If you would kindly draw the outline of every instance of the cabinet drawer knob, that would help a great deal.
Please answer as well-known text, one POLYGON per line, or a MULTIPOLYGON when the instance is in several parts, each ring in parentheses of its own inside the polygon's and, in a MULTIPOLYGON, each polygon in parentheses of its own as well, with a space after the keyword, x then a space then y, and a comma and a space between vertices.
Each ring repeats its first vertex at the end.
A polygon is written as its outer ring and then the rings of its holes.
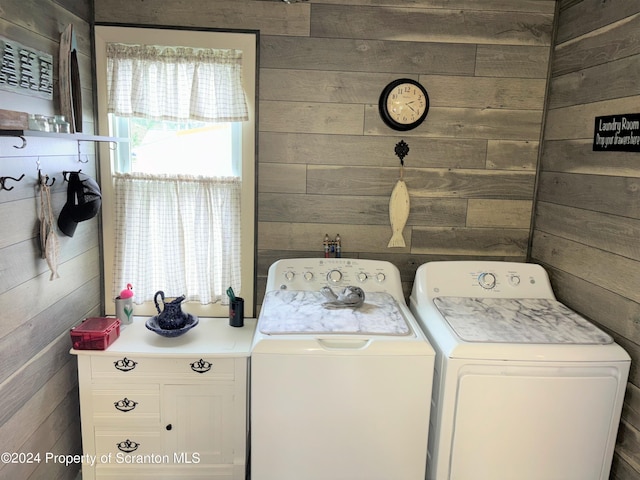
POLYGON ((172 424, 167 424, 169 425, 165 425, 167 426, 165 427, 167 431, 171 431, 172 429, 172 424))
POLYGON ((202 359, 199 360, 190 364, 191 369, 195 372, 200 373, 205 373, 211 370, 213 364, 209 362, 202 359))
POLYGON ((118 450, 119 450, 126 453, 130 453, 136 451, 140 445, 140 444, 136 442, 129 439, 126 440, 118 443, 117 446, 118 450))
POLYGON ((138 404, 138 402, 129 399, 125 397, 121 400, 114 402, 114 407, 118 410, 122 412, 128 412, 134 410, 138 404))
POLYGON ((118 360, 114 362, 114 365, 116 369, 121 371, 126 372, 133 370, 136 366, 137 362, 132 360, 125 357, 122 359, 118 360))

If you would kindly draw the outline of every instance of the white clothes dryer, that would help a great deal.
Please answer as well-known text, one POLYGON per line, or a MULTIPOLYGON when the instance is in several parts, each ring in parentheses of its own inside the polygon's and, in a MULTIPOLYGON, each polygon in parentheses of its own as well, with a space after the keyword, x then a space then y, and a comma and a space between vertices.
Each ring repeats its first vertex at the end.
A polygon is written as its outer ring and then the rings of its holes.
POLYGON ((427 262, 418 268, 410 300, 410 308, 436 351, 427 468, 427 480, 607 480, 609 475, 630 365, 630 357, 609 335, 556 300, 546 272, 539 264, 477 261, 427 262))
POLYGON ((251 480, 424 480, 425 472, 431 391, 435 353, 410 312, 404 299, 398 269, 389 262, 371 260, 307 258, 282 260, 274 263, 269 269, 266 292, 258 320, 251 357, 251 480), (364 304, 355 308, 335 308, 320 291, 327 285, 338 294, 347 286, 354 286, 365 291, 364 304))

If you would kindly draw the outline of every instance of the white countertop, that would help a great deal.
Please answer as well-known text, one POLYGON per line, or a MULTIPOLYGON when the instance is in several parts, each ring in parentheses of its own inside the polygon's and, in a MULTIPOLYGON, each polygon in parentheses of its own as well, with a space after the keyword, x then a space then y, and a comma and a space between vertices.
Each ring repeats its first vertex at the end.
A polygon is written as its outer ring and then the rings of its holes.
POLYGON ((199 318, 199 324, 184 334, 174 338, 163 337, 146 328, 147 317, 134 317, 131 325, 121 325, 120 337, 116 340, 105 350, 81 350, 71 349, 71 354, 82 355, 127 355, 144 353, 151 356, 192 355, 199 355, 240 356, 246 357, 250 356, 253 337, 256 325, 256 319, 250 318, 245 318, 243 327, 230 327, 228 318, 199 318))

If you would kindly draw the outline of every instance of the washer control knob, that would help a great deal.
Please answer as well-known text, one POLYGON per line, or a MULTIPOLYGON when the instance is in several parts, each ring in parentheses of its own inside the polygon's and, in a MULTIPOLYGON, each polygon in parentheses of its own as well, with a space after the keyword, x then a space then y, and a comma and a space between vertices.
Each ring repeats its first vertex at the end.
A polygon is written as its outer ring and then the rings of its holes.
POLYGON ((376 274, 376 280, 380 283, 384 282, 386 279, 386 275, 382 272, 380 272, 376 274))
POLYGON ((496 278, 494 274, 493 273, 485 272, 486 273, 482 273, 478 276, 478 280, 481 287, 485 289, 491 289, 495 287, 496 283, 496 278))
POLYGON ((365 282, 368 278, 367 274, 363 272, 359 272, 361 273, 358 273, 357 278, 360 282, 365 282))
POLYGON ((287 271, 284 275, 286 279, 286 280, 291 281, 294 279, 295 275, 296 274, 292 271, 287 271))
POLYGON ((327 280, 333 283, 337 283, 341 280, 343 275, 342 274, 339 270, 334 269, 330 271, 329 271, 327 275, 327 280))
POLYGON ((519 276, 514 274, 509 277, 509 283, 513 286, 517 286, 520 284, 521 280, 519 276))
POLYGON ((304 274, 304 279, 307 281, 311 281, 313 278, 314 277, 313 272, 309 271, 306 271, 304 274))

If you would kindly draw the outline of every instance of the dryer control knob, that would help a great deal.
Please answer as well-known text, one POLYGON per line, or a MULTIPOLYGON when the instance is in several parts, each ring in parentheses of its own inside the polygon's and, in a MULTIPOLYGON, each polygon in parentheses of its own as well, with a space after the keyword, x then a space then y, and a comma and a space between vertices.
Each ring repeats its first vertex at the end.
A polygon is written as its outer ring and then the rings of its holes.
POLYGON ((357 278, 360 282, 365 282, 368 278, 367 274, 363 272, 359 272, 361 273, 358 273, 357 278))
POLYGON ((386 275, 382 272, 380 272, 376 274, 376 280, 381 283, 385 281, 386 279, 386 275))
POLYGON ((487 272, 483 273, 482 273, 478 276, 478 280, 481 287, 485 289, 491 289, 495 287, 496 283, 496 278, 494 274, 487 272))
POLYGON ((284 275, 286 279, 286 280, 291 281, 294 279, 295 275, 296 274, 292 271, 287 271, 284 275))
POLYGON ((306 281, 310 281, 314 278, 314 274, 310 271, 306 271, 304 274, 304 277, 306 281))
POLYGON ((334 269, 334 270, 329 271, 327 275, 327 280, 333 283, 338 283, 342 278, 342 273, 338 270, 334 269))

